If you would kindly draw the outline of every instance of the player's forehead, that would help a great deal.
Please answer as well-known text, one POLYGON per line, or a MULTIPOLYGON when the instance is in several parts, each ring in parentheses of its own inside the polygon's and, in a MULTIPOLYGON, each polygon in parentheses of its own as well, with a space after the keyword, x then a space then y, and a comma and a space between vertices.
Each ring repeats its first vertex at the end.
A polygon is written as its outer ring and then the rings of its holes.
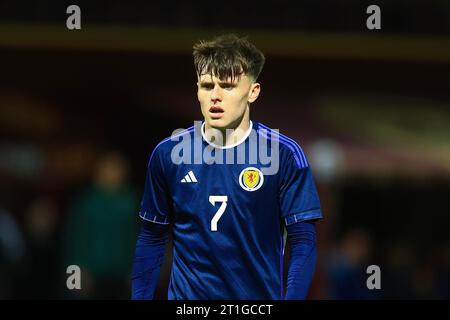
POLYGON ((237 84, 246 80, 247 78, 246 74, 241 74, 238 76, 233 77, 229 76, 228 77, 220 78, 217 76, 213 74, 209 73, 203 73, 205 74, 201 74, 198 78, 199 82, 204 83, 232 83, 237 84))

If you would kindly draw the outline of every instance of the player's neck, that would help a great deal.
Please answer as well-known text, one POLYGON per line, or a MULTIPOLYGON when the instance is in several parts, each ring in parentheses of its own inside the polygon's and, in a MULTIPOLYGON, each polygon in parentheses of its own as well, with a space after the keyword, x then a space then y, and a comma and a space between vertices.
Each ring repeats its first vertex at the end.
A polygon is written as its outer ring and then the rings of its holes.
MULTIPOLYGON (((250 128, 249 112, 246 112, 242 118, 237 122, 232 124, 226 128, 213 128, 220 131, 222 139, 218 139, 214 137, 211 139, 207 138, 208 142, 218 145, 222 147, 227 147, 235 145, 239 143, 243 138, 247 136, 250 128)), ((212 129, 205 121, 205 131, 212 129)))

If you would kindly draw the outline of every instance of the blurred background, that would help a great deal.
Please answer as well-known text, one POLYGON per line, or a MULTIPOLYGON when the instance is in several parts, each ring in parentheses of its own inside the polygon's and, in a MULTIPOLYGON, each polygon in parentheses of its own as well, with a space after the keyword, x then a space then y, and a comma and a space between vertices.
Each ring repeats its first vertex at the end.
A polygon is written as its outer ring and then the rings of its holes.
MULTIPOLYGON (((193 42, 227 32, 246 35, 266 54, 267 61, 260 78, 262 94, 251 110, 252 118, 295 138, 306 152, 316 177, 325 219, 318 223, 318 264, 309 299, 450 299, 450 4, 449 0, 409 1, 400 0, 380 1, 349 0, 319 1, 309 0, 245 3, 199 1, 178 3, 157 1, 25 1, 0 0, 0 299, 128 299, 130 295, 130 272, 139 222, 138 211, 143 189, 148 158, 156 144, 177 128, 186 128, 202 118, 196 97, 196 81, 191 54, 193 42), (66 268, 74 264, 82 268, 82 290, 68 290, 66 268), (381 7, 381 30, 368 30, 366 9, 372 3, 381 7), (67 6, 77 4, 81 10, 81 30, 66 29, 67 6), (373 264, 381 268, 381 290, 368 290, 366 267, 373 264)), ((169 245, 156 294, 156 299, 165 299, 170 270, 170 249, 169 245)))

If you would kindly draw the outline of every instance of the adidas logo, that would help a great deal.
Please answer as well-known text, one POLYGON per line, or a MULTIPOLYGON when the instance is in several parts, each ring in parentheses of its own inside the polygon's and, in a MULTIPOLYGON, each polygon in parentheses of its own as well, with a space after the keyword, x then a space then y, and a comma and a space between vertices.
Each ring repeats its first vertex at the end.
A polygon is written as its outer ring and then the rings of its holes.
POLYGON ((193 172, 194 171, 189 171, 181 181, 181 183, 196 183, 198 182, 193 172))

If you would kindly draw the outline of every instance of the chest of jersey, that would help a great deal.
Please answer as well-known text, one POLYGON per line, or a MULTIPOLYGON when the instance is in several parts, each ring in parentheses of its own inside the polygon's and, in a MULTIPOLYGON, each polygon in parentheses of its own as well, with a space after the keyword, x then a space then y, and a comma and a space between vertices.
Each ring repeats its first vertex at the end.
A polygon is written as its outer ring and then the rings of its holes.
POLYGON ((171 195, 173 208, 174 222, 179 225, 186 223, 186 226, 206 228, 214 232, 250 223, 254 224, 273 225, 279 218, 279 198, 276 175, 263 175, 259 167, 244 164, 238 165, 212 164, 214 165, 182 165, 176 167, 174 176, 176 180, 171 183, 171 195))

